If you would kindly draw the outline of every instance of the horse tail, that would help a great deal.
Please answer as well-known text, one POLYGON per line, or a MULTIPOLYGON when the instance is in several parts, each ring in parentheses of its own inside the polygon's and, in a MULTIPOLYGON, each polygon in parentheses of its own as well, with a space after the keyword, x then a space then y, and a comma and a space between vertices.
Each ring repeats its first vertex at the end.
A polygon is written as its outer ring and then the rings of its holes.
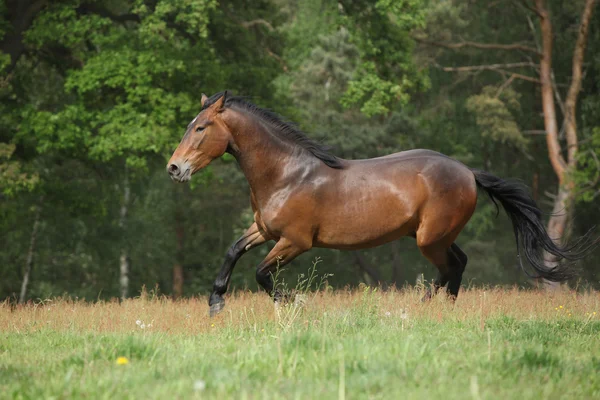
POLYGON ((549 236, 541 219, 541 211, 526 190, 526 186, 518 182, 505 180, 481 170, 471 169, 474 175, 477 186, 487 192, 499 212, 496 200, 500 202, 512 221, 517 247, 517 252, 520 265, 524 272, 531 278, 543 278, 549 281, 559 282, 568 280, 577 274, 573 266, 573 262, 586 256, 598 242, 590 240, 591 230, 573 244, 564 246, 556 244, 549 236), (526 257, 536 273, 530 274, 523 265, 520 255, 520 248, 523 248, 526 257), (555 257, 554 267, 546 266, 543 257, 543 250, 555 257))

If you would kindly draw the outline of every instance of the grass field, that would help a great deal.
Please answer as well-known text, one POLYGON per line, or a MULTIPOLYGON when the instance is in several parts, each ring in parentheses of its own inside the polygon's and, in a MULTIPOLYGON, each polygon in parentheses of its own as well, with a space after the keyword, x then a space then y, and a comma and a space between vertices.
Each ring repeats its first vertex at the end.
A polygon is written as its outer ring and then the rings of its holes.
POLYGON ((419 302, 419 290, 378 292, 366 288, 353 291, 308 293, 303 307, 289 305, 276 310, 266 294, 240 293, 228 297, 225 312, 210 320, 205 298, 176 301, 145 296, 127 301, 90 303, 62 300, 48 301, 11 309, 8 303, 0 305, 0 396, 4 398, 93 398, 186 399, 190 398, 307 399, 363 398, 384 399, 585 399, 600 398, 600 293, 551 293, 500 289, 463 291, 454 306, 442 294, 426 305, 419 302))

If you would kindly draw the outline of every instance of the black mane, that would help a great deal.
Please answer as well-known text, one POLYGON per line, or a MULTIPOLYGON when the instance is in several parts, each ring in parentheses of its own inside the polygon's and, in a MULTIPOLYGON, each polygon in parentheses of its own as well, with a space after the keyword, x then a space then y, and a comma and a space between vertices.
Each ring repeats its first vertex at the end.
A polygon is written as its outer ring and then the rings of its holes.
POLYGON ((212 105, 223 96, 226 95, 225 104, 226 107, 235 106, 244 110, 259 118, 270 125, 282 137, 306 150, 331 168, 340 169, 344 168, 339 158, 330 153, 327 147, 309 138, 294 124, 285 120, 279 115, 274 112, 259 107, 238 96, 229 96, 224 92, 219 92, 206 100, 202 108, 204 110, 212 105))

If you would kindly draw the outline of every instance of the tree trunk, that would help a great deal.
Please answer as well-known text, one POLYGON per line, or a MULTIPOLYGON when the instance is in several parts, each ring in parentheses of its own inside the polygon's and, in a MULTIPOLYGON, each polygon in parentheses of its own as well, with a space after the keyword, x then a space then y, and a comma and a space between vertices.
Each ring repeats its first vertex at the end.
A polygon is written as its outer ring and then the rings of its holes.
MULTIPOLYGON (((552 215, 549 220, 547 228, 548 234, 556 243, 561 244, 566 236, 569 217, 573 212, 573 197, 574 187, 573 183, 567 181, 567 172, 576 168, 578 144, 576 125, 576 104, 581 87, 582 75, 581 71, 587 40, 589 24, 592 15, 596 0, 586 0, 584 10, 582 15, 572 63, 572 78, 565 104, 565 129, 567 141, 567 160, 563 157, 562 150, 558 137, 557 121, 554 102, 552 82, 552 25, 544 0, 535 0, 537 12, 540 18, 542 38, 542 57, 540 63, 540 79, 542 87, 542 101, 549 157, 559 183, 558 193, 555 199, 552 215)), ((555 257, 547 253, 545 255, 546 265, 550 268, 556 265, 557 261, 555 257)), ((558 284, 553 282, 545 281, 546 288, 559 288, 558 284)))
MULTIPOLYGON (((559 245, 563 244, 568 236, 567 227, 572 208, 570 204, 572 200, 571 191, 568 185, 564 185, 560 187, 554 203, 553 211, 548 223, 547 230, 548 234, 553 241, 559 245)), ((552 254, 545 252, 544 257, 546 265, 551 268, 557 264, 558 260, 552 254)), ((549 289, 556 289, 560 287, 559 283, 545 280, 544 285, 549 289)))
POLYGON ((177 299, 181 297, 183 292, 183 284, 184 280, 183 273, 183 255, 184 233, 184 227, 182 219, 179 211, 176 211, 175 220, 176 240, 177 238, 176 249, 176 260, 173 269, 173 299, 177 299))
POLYGON ((126 299, 128 295, 129 285, 129 276, 130 268, 129 257, 127 247, 125 244, 125 235, 128 210, 130 199, 130 187, 127 172, 126 170, 123 185, 123 197, 120 212, 119 226, 122 234, 122 244, 120 258, 120 289, 121 299, 126 299))
POLYGON ((402 267, 398 241, 394 241, 396 242, 391 243, 392 253, 392 276, 391 280, 393 285, 398 289, 400 289, 401 283, 401 271, 402 267))
POLYGON ((371 279, 374 284, 381 285, 385 290, 385 283, 376 267, 371 266, 366 260, 360 252, 354 251, 353 253, 356 263, 363 272, 371 279))
POLYGON ((33 255, 35 250, 35 246, 39 224, 42 202, 43 204, 43 196, 40 200, 40 204, 36 207, 36 211, 31 235, 30 240, 29 248, 26 261, 24 273, 18 304, 22 304, 26 298, 28 284, 30 279, 30 274, 32 269, 33 259, 33 255))

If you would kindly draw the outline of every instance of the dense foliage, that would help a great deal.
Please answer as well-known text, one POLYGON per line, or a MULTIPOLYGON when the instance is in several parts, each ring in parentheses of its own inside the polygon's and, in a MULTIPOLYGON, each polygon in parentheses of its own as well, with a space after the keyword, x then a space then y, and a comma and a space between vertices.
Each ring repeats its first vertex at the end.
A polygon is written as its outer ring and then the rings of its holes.
MULTIPOLYGON (((172 294, 174 266, 183 267, 184 295, 203 293, 210 287, 227 248, 249 223, 251 217, 247 184, 232 158, 226 156, 195 176, 191 186, 176 185, 168 180, 164 164, 182 136, 185 127, 199 110, 201 94, 229 89, 296 122, 314 138, 333 146, 335 154, 348 158, 365 158, 417 147, 433 149, 498 175, 523 179, 545 212, 551 211, 558 184, 546 148, 536 51, 540 45, 540 25, 529 1, 516 1, 341 0, 260 0, 249 2, 238 0, 1 0, 0 5, 0 298, 18 297, 24 273, 31 267, 29 299, 65 293, 92 299, 119 296, 119 259, 128 260, 130 295, 135 295, 144 284, 172 294)), ((579 144, 576 167, 568 174, 575 187, 575 205, 570 232, 577 237, 597 224, 600 217, 600 79, 600 11, 590 21, 582 86, 577 108, 579 144)), ((316 249, 296 260, 288 269, 305 271, 314 257, 320 256, 334 286, 355 285, 360 282, 404 285, 423 273, 428 280, 435 271, 419 253, 411 238, 376 249, 358 253, 316 249)), ((527 284, 518 268, 512 228, 504 214, 496 218, 493 206, 482 195, 478 210, 458 241, 470 257, 466 280, 476 284, 527 284)), ((555 1, 546 2, 554 25, 553 71, 559 107, 571 81, 572 57, 585 1, 555 1)), ((255 289, 254 268, 269 249, 263 247, 243 256, 231 280, 235 287, 255 289)), ((598 287, 598 251, 580 264, 583 283, 598 287)), ((558 107, 561 122, 564 110, 558 107)))

